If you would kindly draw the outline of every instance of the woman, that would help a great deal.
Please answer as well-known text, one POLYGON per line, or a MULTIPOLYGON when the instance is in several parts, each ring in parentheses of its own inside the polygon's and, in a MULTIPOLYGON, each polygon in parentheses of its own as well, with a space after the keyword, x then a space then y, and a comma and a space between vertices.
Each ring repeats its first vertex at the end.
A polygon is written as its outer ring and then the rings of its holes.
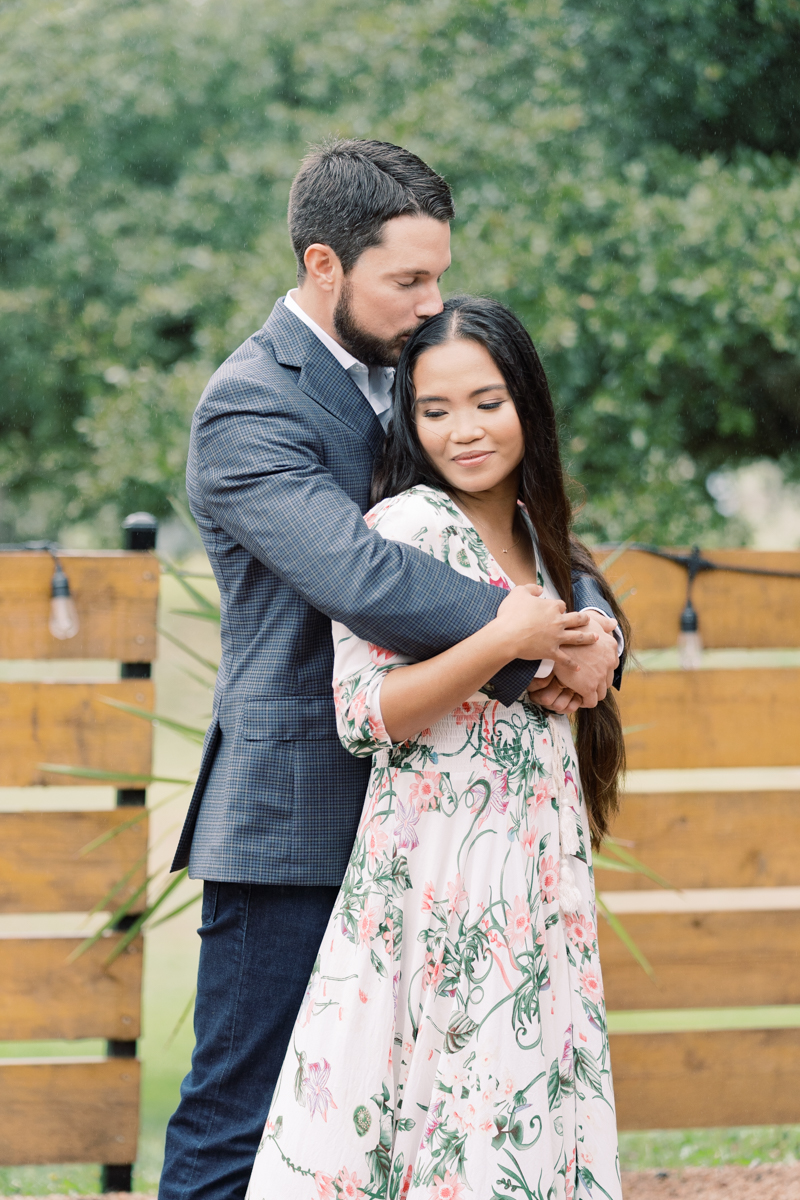
MULTIPOLYGON (((587 550, 572 542, 551 397, 537 353, 519 320, 496 302, 465 297, 454 300, 410 337, 398 367, 393 421, 367 521, 389 539, 406 541, 471 576, 512 590, 487 628, 430 661, 414 664, 335 625, 335 697, 340 738, 352 754, 374 756, 370 785, 352 857, 292 1037, 248 1190, 249 1200, 483 1200, 621 1197, 612 1086, 598 955, 590 840, 600 841, 616 803, 616 780, 623 761, 622 735, 614 700, 578 713, 578 755, 567 716, 549 715, 525 698, 507 708, 492 699, 487 681, 515 656, 563 662, 590 638, 583 615, 565 612, 571 593, 571 557, 598 575, 587 550)), ((603 584, 623 628, 625 618, 603 584)))

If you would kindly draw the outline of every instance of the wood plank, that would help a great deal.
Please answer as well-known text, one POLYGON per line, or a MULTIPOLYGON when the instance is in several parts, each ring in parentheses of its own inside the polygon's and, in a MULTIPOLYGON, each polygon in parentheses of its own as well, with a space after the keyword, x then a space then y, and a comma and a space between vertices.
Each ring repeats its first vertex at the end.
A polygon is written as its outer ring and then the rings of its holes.
POLYGON ((611 1061, 620 1130, 787 1124, 800 1123, 800 1090, 796 1087, 800 1068, 800 1028, 693 1033, 643 1034, 617 1034, 611 1036, 611 1061))
MULTIPOLYGON (((612 830, 613 836, 623 841, 642 862, 679 888, 758 887, 800 886, 800 792, 767 791, 763 792, 648 794, 624 794, 612 830)), ((643 876, 596 869, 598 891, 658 890, 658 886, 643 876)))
POLYGON ((599 917, 598 930, 607 1008, 613 1010, 669 1009, 800 1004, 800 973, 796 967, 800 953, 800 911, 729 912, 626 914, 619 919, 655 969, 655 979, 649 978, 604 919, 599 917))
MULTIPOLYGON (((147 851, 148 821, 146 817, 87 854, 81 856, 81 850, 99 837, 129 822, 137 813, 135 809, 123 808, 110 811, 76 812, 34 812, 0 813, 0 913, 70 912, 88 912, 147 851)), ((146 865, 145 861, 115 897, 114 904, 122 904, 145 881, 146 865)), ((132 911, 141 911, 145 902, 143 896, 133 907, 132 911)))
POLYGON ((0 1040, 16 1040, 102 1038, 129 1041, 140 1035, 141 987, 143 942, 139 937, 108 967, 104 961, 120 939, 118 934, 104 938, 71 964, 67 958, 82 942, 82 937, 0 937, 0 1040))
POLYGON ((60 556, 79 615, 81 629, 74 638, 62 641, 53 638, 48 628, 53 561, 49 554, 34 552, 0 552, 0 659, 112 659, 128 662, 151 662, 156 656, 156 613, 159 583, 159 567, 154 555, 148 552, 78 552, 62 551, 60 556))
POLYGON ((19 787, 43 784, 66 785, 82 782, 101 782, 42 772, 36 764, 43 762, 64 764, 129 773, 148 774, 151 766, 152 729, 150 722, 124 713, 101 701, 106 697, 151 710, 155 700, 152 680, 127 680, 114 683, 0 683, 0 786, 19 787))
POLYGON ((626 675, 619 698, 624 727, 646 726, 626 735, 629 769, 759 766, 792 766, 800 764, 800 668, 757 671, 748 670, 633 672, 626 675))
POLYGON ((117 1058, 105 1060, 0 1060, 0 1110, 4 1114, 0 1126, 0 1166, 59 1162, 126 1163, 135 1161, 137 1144, 140 1064, 136 1059, 117 1058))
MULTIPOLYGON (((719 571, 709 571, 698 575, 693 588, 693 602, 698 614, 704 645, 708 647, 779 647, 784 648, 800 646, 800 580, 741 575, 719 571)), ((618 595, 635 589, 625 601, 625 609, 633 625, 635 649, 663 648, 676 645, 679 617, 686 598, 687 572, 683 567, 642 552, 629 550, 609 567, 607 574, 618 595)), ((800 572, 800 552, 775 552, 729 549, 702 552, 709 560, 732 565, 800 572)), ((611 551, 600 549, 594 555, 600 564, 611 551)))

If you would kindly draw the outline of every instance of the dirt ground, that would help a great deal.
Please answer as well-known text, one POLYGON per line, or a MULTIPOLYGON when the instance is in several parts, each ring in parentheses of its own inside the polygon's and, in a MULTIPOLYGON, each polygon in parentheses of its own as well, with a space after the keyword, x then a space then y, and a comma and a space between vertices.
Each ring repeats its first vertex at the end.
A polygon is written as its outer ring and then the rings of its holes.
MULTIPOLYGON (((800 1164, 775 1164, 749 1167, 687 1168, 674 1171, 648 1171, 623 1173, 623 1187, 625 1200, 800 1200, 800 1164)), ((156 1200, 152 1196, 119 1193, 96 1197, 84 1197, 83 1200, 156 1200)), ((68 1198, 51 1195, 40 1200, 68 1200, 68 1198)), ((19 1200, 1 1196, 0 1200, 19 1200)))
POLYGON ((800 1200, 800 1164, 773 1164, 753 1167, 686 1168, 674 1171, 652 1171, 623 1173, 623 1188, 625 1200, 800 1200))

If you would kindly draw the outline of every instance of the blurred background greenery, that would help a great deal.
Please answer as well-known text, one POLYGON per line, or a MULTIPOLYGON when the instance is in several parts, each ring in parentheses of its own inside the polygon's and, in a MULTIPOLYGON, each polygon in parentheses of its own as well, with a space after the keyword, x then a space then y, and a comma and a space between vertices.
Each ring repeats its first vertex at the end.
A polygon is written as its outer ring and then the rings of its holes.
POLYGON ((5 373, 0 398, 0 539, 55 536, 72 545, 117 544, 118 515, 143 508, 167 515, 169 494, 180 495, 190 415, 210 372, 265 319, 295 274, 284 221, 289 184, 306 145, 331 132, 396 140, 418 152, 448 177, 455 191, 454 263, 446 288, 494 294, 521 312, 543 353, 561 409, 566 456, 589 499, 579 519, 585 533, 598 538, 746 540, 748 532, 730 474, 747 463, 773 461, 772 491, 800 471, 800 110, 800 4, 794 0, 333 0, 7 0, 0 11, 0 347, 5 373))

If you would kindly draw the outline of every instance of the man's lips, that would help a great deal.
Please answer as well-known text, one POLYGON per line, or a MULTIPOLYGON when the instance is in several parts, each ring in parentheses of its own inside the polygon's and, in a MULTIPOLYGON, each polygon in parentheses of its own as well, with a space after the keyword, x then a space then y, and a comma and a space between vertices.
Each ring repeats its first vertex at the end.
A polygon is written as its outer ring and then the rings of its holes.
POLYGON ((489 450, 479 452, 467 452, 461 455, 454 457, 451 461, 467 467, 480 465, 486 461, 494 451, 489 450))

